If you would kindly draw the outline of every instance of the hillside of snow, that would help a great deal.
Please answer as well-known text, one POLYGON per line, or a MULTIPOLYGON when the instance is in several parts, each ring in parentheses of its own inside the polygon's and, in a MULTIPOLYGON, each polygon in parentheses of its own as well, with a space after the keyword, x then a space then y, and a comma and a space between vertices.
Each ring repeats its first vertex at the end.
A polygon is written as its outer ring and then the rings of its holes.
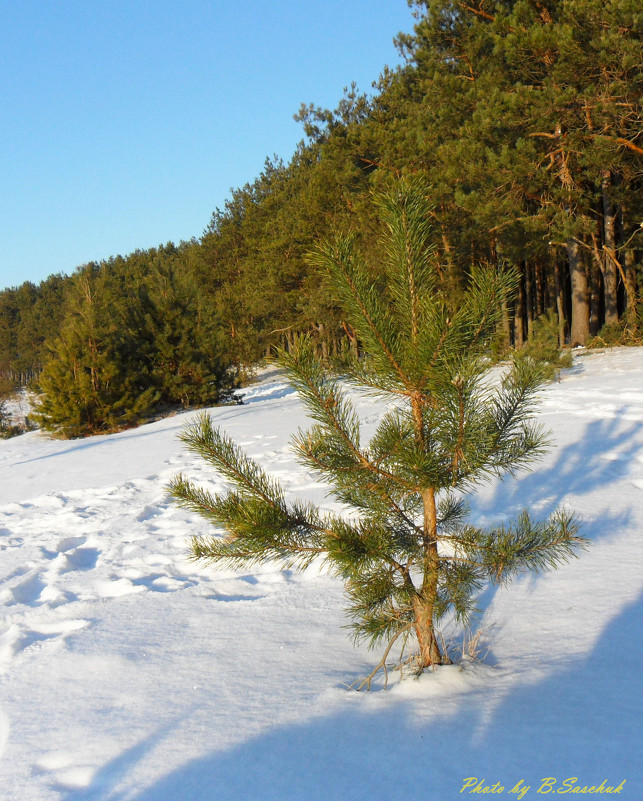
MULTIPOLYGON (((301 574, 263 567, 251 573, 224 572, 186 560, 188 537, 209 531, 203 520, 172 505, 163 488, 178 471, 217 490, 221 480, 183 448, 176 436, 192 415, 179 415, 119 434, 75 441, 54 441, 36 431, 0 443, 0 793, 3 801, 334 801, 395 801, 403 798, 449 801, 495 785, 496 796, 533 798, 557 789, 620 786, 619 797, 638 801, 643 795, 640 743, 641 719, 643 544, 643 348, 577 355, 574 367, 544 391, 540 418, 552 433, 552 448, 530 473, 484 487, 473 504, 474 519, 490 523, 525 507, 543 517, 562 504, 577 511, 592 547, 556 572, 521 577, 507 589, 489 588, 481 596, 480 662, 450 666, 367 693, 349 689, 378 661, 379 653, 353 646, 344 628, 342 583, 315 567, 301 574)), ((308 424, 296 393, 273 371, 246 391, 245 405, 212 409, 215 420, 295 495, 326 504, 324 489, 295 462, 288 445, 292 433, 308 424)), ((366 434, 373 429, 382 408, 369 399, 358 403, 366 434)), ((443 632, 456 653, 460 634, 447 622, 443 632)))

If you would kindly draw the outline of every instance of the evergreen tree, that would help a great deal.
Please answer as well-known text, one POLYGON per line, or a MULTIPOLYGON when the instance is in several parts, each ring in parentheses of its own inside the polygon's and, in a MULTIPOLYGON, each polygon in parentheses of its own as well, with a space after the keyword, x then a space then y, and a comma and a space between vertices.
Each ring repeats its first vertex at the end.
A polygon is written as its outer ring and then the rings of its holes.
POLYGON ((210 405, 240 398, 233 392, 238 386, 238 374, 230 366, 231 356, 224 353, 223 333, 211 300, 202 294, 186 263, 190 246, 184 246, 173 253, 161 249, 151 264, 143 304, 143 319, 140 332, 137 336, 139 349, 146 352, 150 366, 151 380, 158 390, 160 403, 175 406, 180 403, 184 408, 196 405, 210 405))
POLYGON ((118 299, 107 290, 108 274, 90 266, 75 276, 68 301, 67 314, 59 336, 52 343, 50 356, 38 383, 39 395, 34 418, 43 428, 63 437, 76 437, 111 431, 137 422, 150 411, 158 396, 146 372, 145 364, 138 360, 137 344, 123 319, 118 317, 118 299))
POLYGON ((512 288, 513 277, 481 266, 472 266, 461 306, 454 312, 446 298, 430 247, 434 235, 425 191, 419 186, 402 186, 380 197, 378 204, 385 226, 383 249, 387 284, 385 292, 376 289, 368 266, 355 251, 350 238, 339 237, 319 248, 311 258, 314 264, 326 271, 363 346, 364 356, 351 364, 349 380, 389 401, 389 407, 368 447, 360 442, 360 419, 340 383, 325 371, 305 338, 293 351, 281 353, 281 363, 317 424, 296 436, 294 445, 302 463, 332 485, 332 496, 352 511, 342 517, 301 502, 287 502, 283 489, 204 416, 183 432, 182 440, 232 482, 231 492, 216 496, 178 475, 168 489, 178 502, 225 529, 226 535, 193 539, 192 558, 235 567, 269 561, 302 568, 320 555, 345 582, 355 636, 372 644, 387 643, 379 668, 383 668, 395 641, 415 640, 418 649, 413 658, 417 672, 451 661, 438 642, 437 622, 449 609, 462 622, 475 610, 475 597, 485 582, 505 583, 521 571, 554 567, 571 556, 582 541, 572 516, 562 511, 543 522, 532 521, 525 510, 516 520, 485 529, 467 520, 466 495, 487 478, 515 472, 543 452, 545 437, 532 418, 543 374, 534 360, 515 361, 498 386, 489 382, 487 348, 499 319, 501 303, 512 288))
POLYGON ((365 142, 381 164, 404 171, 422 172, 434 186, 435 213, 442 224, 443 262, 461 273, 472 253, 494 260, 499 256, 518 266, 524 274, 524 290, 515 298, 515 345, 520 346, 538 316, 558 297, 559 315, 568 317, 570 345, 583 344, 603 319, 614 322, 626 300, 628 315, 635 317, 641 238, 634 222, 640 217, 641 97, 641 18, 637 3, 626 0, 551 0, 528 2, 492 0, 467 4, 451 0, 410 0, 418 20, 413 34, 400 36, 397 41, 408 62, 399 72, 385 75, 372 119, 364 126, 365 142), (554 290, 553 268, 558 272, 558 289, 554 290), (564 291, 567 309, 561 309, 564 291))

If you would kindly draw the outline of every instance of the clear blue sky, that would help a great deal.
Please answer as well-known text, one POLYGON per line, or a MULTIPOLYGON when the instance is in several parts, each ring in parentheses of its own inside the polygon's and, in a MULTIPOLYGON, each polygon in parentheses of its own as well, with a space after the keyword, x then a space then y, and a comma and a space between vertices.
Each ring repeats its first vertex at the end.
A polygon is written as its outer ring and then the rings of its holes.
POLYGON ((352 80, 367 92, 385 64, 400 63, 392 38, 400 31, 410 31, 414 21, 406 0, 138 0, 15 0, 0 4, 0 288, 41 279, 54 272, 69 273, 82 263, 201 235, 216 207, 222 207, 231 189, 257 178, 267 157, 276 154, 288 161, 304 131, 292 118, 303 101, 333 109, 352 80))

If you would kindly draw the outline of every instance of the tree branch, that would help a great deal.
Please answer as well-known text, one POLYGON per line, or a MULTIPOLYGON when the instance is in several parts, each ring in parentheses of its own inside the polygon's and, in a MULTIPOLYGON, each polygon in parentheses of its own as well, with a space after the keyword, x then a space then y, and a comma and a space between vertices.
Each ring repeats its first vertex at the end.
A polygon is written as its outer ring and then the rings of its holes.
POLYGON ((395 643, 399 638, 401 636, 412 628, 414 624, 410 623, 403 628, 392 638, 387 647, 382 658, 371 673, 356 687, 357 691, 359 691, 366 686, 366 689, 370 691, 372 681, 376 674, 381 670, 384 670, 385 678, 384 688, 386 688, 388 683, 388 670, 386 666, 386 661, 395 643))

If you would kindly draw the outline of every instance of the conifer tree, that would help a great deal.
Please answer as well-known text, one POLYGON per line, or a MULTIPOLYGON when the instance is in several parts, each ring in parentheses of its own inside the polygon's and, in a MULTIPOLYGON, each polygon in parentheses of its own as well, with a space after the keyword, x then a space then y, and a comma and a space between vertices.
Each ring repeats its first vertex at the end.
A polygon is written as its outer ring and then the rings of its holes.
POLYGON ((182 433, 182 441, 231 481, 232 490, 216 496, 179 474, 168 488, 179 504, 204 516, 226 533, 192 540, 192 558, 235 568, 269 561, 302 568, 320 556, 344 579, 354 635, 372 645, 385 643, 384 656, 369 679, 381 668, 385 671, 393 644, 416 647, 412 658, 416 671, 451 662, 439 639, 437 623, 449 610, 462 622, 475 611, 475 598, 486 582, 505 583, 523 571, 553 568, 573 555, 582 542, 572 515, 561 510, 545 521, 534 521, 525 510, 516 519, 485 528, 468 519, 466 496, 491 477, 515 473, 543 452, 547 437, 533 419, 543 375, 538 363, 528 358, 514 361, 500 382, 490 381, 487 353, 503 304, 516 278, 484 266, 473 266, 459 307, 454 309, 446 296, 432 253, 431 213, 423 186, 403 184, 377 198, 384 227, 382 247, 386 287, 375 286, 370 269, 346 236, 321 245, 310 258, 314 266, 326 272, 361 343, 363 354, 350 365, 348 381, 388 401, 388 408, 369 444, 362 443, 359 417, 340 380, 330 375, 316 357, 311 343, 302 338, 294 350, 281 353, 280 362, 316 424, 295 436, 294 447, 302 463, 332 487, 330 494, 350 511, 342 516, 286 497, 285 491, 204 415, 182 433))
POLYGON ((60 334, 51 345, 51 353, 38 382, 39 395, 34 417, 43 428, 65 438, 77 437, 113 431, 135 423, 151 410, 158 394, 145 374, 144 366, 137 360, 136 344, 123 321, 118 316, 118 298, 108 293, 105 286, 107 278, 104 272, 93 275, 92 267, 88 267, 76 275, 70 291, 66 316, 60 334))
POLYGON ((208 297, 199 292, 199 287, 185 264, 188 245, 174 255, 160 252, 152 264, 143 302, 144 317, 138 337, 144 343, 141 348, 149 361, 152 384, 157 388, 160 404, 172 405, 180 404, 185 408, 197 405, 212 405, 228 401, 239 401, 240 397, 234 391, 239 385, 237 372, 231 366, 231 357, 226 351, 220 322, 208 297))

